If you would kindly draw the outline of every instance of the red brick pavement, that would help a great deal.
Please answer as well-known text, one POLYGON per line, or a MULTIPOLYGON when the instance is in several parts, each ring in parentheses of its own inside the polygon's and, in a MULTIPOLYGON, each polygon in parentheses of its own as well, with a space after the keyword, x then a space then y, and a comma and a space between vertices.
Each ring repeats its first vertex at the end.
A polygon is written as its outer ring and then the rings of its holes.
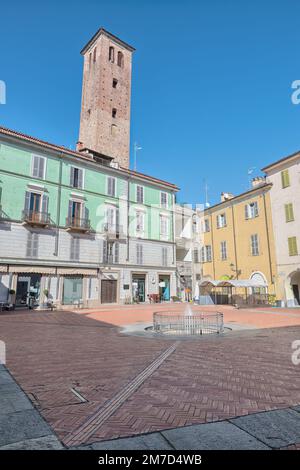
MULTIPOLYGON (((219 420, 250 413, 296 405, 300 404, 300 369, 291 362, 291 342, 300 338, 300 326, 230 333, 226 336, 181 342, 177 349, 111 417, 89 438, 89 442, 169 428, 190 424, 219 420)), ((64 312, 46 313, 30 312, 24 314, 0 315, 0 338, 6 342, 8 367, 61 439, 65 439, 95 413, 99 407, 111 399, 171 344, 169 340, 123 336, 113 325, 88 318, 83 314, 64 312), (89 401, 83 404, 70 390, 72 386, 89 401)))

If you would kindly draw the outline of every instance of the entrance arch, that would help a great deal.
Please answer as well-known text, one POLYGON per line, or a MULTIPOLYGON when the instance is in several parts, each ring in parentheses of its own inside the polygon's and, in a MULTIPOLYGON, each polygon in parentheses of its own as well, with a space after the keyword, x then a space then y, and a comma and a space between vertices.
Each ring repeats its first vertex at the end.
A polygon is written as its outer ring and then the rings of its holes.
MULTIPOLYGON (((253 272, 250 277, 250 280, 255 282, 256 283, 260 286, 260 285, 266 289, 265 291, 267 294, 268 290, 268 285, 267 280, 265 276, 262 272, 256 271, 257 272, 253 272)), ((255 292, 255 289, 260 289, 258 288, 253 288, 252 291, 255 292)))
POLYGON ((285 287, 286 293, 287 302, 287 306, 294 307, 299 306, 300 304, 300 269, 296 270, 298 271, 293 271, 287 278, 285 287))

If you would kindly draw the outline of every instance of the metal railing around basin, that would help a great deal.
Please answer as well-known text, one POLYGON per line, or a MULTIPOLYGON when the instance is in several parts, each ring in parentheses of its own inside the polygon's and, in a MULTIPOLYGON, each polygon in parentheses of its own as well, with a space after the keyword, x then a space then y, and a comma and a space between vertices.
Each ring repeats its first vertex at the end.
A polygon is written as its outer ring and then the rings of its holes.
POLYGON ((198 336, 209 334, 221 334, 224 330, 223 314, 218 312, 212 313, 206 313, 196 312, 190 315, 180 314, 173 312, 155 312, 153 315, 153 330, 158 333, 173 335, 189 335, 198 336))

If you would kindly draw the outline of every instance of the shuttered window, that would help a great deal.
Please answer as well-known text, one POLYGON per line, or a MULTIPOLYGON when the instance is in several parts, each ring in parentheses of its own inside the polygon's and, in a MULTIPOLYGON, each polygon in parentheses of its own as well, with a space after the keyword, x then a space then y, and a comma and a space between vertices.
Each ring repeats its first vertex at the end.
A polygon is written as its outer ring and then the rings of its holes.
POLYGON ((38 244, 39 240, 38 235, 37 233, 29 232, 28 231, 27 239, 26 256, 29 257, 34 257, 34 258, 38 257, 38 244))
POLYGON ((166 192, 162 192, 160 193, 160 197, 161 207, 163 208, 167 208, 167 194, 166 192))
POLYGON ((289 173, 288 169, 281 171, 282 188, 285 188, 290 186, 290 182, 289 173))
POLYGON ((256 234, 252 235, 251 236, 251 252, 252 256, 258 256, 259 254, 259 244, 258 235, 256 234))
POLYGON ((259 213, 258 212, 258 204, 255 200, 255 202, 250 203, 246 205, 245 206, 245 218, 247 219, 251 219, 257 217, 259 213))
POLYGON ((221 251, 221 260, 226 260, 227 258, 227 245, 226 241, 222 241, 220 245, 221 251))
POLYGON ((285 212, 286 222, 289 222, 294 221, 294 217, 293 204, 291 203, 285 205, 285 212))
POLYGON ((169 222, 168 217, 161 215, 160 218, 160 234, 161 238, 165 239, 168 238, 168 232, 169 222))
POLYGON ((298 255, 297 240, 297 238, 295 237, 292 237, 288 238, 289 256, 294 256, 298 255))
POLYGON ((107 177, 107 192, 108 196, 115 197, 116 189, 116 179, 113 177, 109 177, 111 176, 107 177))
POLYGON ((144 190, 143 186, 137 185, 136 190, 136 199, 137 203, 142 203, 143 205, 144 201, 144 190))
POLYGON ((226 215, 224 212, 223 214, 219 214, 217 217, 217 228, 222 228, 226 226, 226 215))
POLYGON ((162 266, 168 266, 168 248, 166 247, 162 247, 162 266))
POLYGON ((82 189, 83 187, 83 170, 79 168, 75 167, 71 167, 70 170, 70 186, 74 187, 75 188, 82 189))
POLYGON ((114 245, 114 263, 118 264, 119 262, 119 242, 115 242, 114 245))
POLYGON ((70 259, 73 260, 79 260, 80 256, 80 239, 76 237, 72 237, 71 239, 70 248, 70 259))
POLYGON ((45 179, 45 173, 46 163, 46 159, 43 157, 35 155, 33 155, 32 158, 32 177, 41 179, 45 179))
POLYGON ((144 231, 144 213, 140 211, 136 211, 136 231, 138 234, 142 234, 144 231))
POLYGON ((137 263, 138 265, 142 265, 143 263, 143 245, 139 244, 137 244, 136 247, 136 257, 137 263))

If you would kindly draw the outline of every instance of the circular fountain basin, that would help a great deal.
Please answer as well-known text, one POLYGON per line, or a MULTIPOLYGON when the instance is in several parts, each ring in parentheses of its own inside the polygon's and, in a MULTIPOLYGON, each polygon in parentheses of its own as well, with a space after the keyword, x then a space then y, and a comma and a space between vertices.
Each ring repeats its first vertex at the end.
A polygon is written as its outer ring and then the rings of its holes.
POLYGON ((189 307, 184 313, 180 314, 177 312, 167 311, 169 312, 155 312, 153 315, 153 331, 159 334, 170 335, 199 336, 211 334, 220 334, 224 332, 224 327, 223 314, 218 312, 210 313, 212 312, 193 312, 189 307))

